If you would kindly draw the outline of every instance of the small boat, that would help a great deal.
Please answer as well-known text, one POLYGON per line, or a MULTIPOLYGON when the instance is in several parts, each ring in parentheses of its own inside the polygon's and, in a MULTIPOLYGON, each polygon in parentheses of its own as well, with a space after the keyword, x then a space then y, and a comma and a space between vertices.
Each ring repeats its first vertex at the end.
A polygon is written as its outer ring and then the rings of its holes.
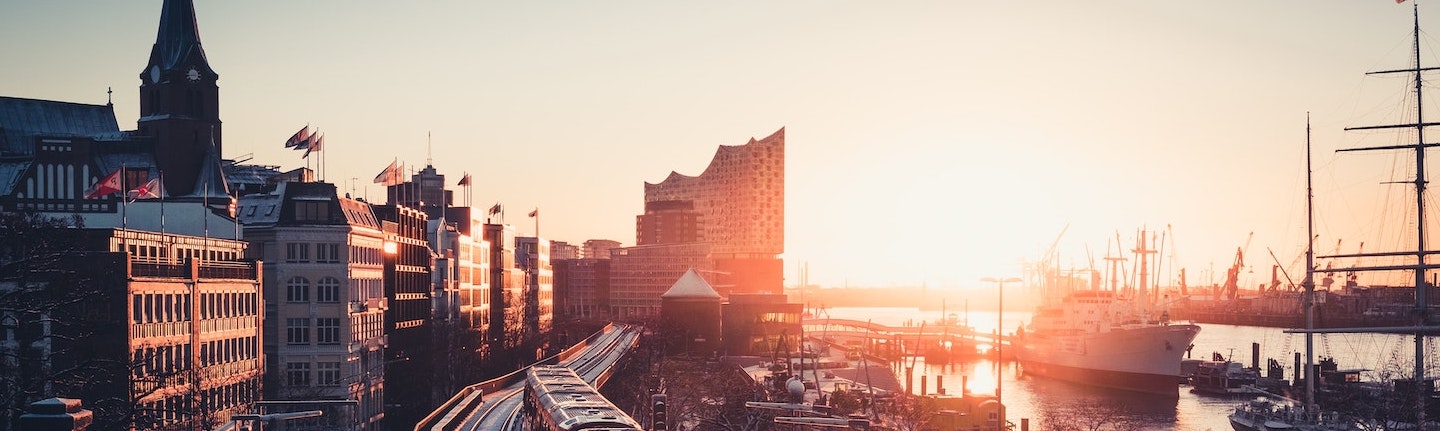
POLYGON ((1229 417, 1232 428, 1237 431, 1286 430, 1309 431, 1345 431, 1358 429, 1356 425, 1343 419, 1337 412, 1322 412, 1317 409, 1306 409, 1294 404, 1285 402, 1276 402, 1264 399, 1257 399, 1238 407, 1229 417))
POLYGON ((1260 375, 1259 370, 1251 368, 1245 368, 1241 363, 1228 360, 1216 352, 1212 360, 1200 362, 1189 380, 1193 392, 1201 394, 1219 396, 1242 395, 1253 395, 1262 393, 1257 386, 1260 375))

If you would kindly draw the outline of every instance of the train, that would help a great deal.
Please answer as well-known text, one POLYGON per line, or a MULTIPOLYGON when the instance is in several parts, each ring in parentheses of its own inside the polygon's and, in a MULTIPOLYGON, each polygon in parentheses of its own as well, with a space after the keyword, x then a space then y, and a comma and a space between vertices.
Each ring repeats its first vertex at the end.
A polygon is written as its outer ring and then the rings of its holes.
POLYGON ((571 368, 560 366, 546 366, 536 365, 527 370, 523 408, 523 415, 529 430, 566 431, 643 431, 642 426, 627 414, 600 395, 596 389, 581 378, 571 368))

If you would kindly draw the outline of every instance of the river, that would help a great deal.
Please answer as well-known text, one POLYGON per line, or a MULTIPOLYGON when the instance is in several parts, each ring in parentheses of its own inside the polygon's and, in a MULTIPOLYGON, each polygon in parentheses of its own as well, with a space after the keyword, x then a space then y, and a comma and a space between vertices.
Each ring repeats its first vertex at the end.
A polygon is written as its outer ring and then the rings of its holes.
MULTIPOLYGON (((1183 384, 1175 398, 1096 388, 1022 375, 1017 364, 1006 362, 1000 379, 1003 401, 1007 406, 1010 420, 1018 425, 1021 418, 1029 418, 1031 430, 1047 430, 1047 425, 1082 418, 1090 422, 1100 420, 1146 430, 1231 430, 1226 416, 1248 398, 1203 396, 1191 393, 1183 384)), ((1342 369, 1368 369, 1362 376, 1367 380, 1378 379, 1381 372, 1408 376, 1413 366, 1413 337, 1389 334, 1316 334, 1314 338, 1315 358, 1333 357, 1342 369)), ((1301 334, 1286 334, 1279 328, 1201 324, 1202 329, 1194 343, 1193 358, 1204 359, 1216 351, 1248 366, 1251 362, 1251 343, 1261 343, 1260 365, 1264 367, 1265 359, 1274 358, 1286 366, 1286 378, 1292 378, 1294 354, 1305 350, 1305 337, 1301 334)), ((927 376, 932 393, 936 376, 943 375, 947 391, 954 393, 964 377, 972 393, 995 393, 995 363, 987 358, 949 365, 928 365, 919 357, 913 385, 918 391, 921 374, 927 376)), ((844 307, 825 310, 829 317, 864 320, 892 326, 917 325, 922 321, 934 322, 942 317, 942 311, 913 308, 878 308, 844 307)), ((953 314, 980 332, 994 332, 999 317, 995 311, 952 311, 943 314, 953 314)), ((1004 333, 1011 334, 1020 324, 1029 322, 1030 313, 1007 311, 1004 315, 1004 333)), ((1429 337, 1426 358, 1438 358, 1433 337, 1429 337)), ((1432 360, 1429 375, 1436 375, 1436 368, 1432 360)))

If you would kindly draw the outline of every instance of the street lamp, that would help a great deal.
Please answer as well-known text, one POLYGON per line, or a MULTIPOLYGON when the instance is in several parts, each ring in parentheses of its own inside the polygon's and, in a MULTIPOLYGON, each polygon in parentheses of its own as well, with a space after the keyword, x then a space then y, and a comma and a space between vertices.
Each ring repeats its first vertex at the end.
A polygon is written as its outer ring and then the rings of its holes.
POLYGON ((984 282, 997 283, 998 297, 999 306, 998 313, 998 324, 996 332, 995 345, 997 370, 996 383, 996 387, 995 391, 997 400, 1003 411, 1003 402, 1001 389, 1003 374, 1003 358, 1002 354, 1003 338, 1003 287, 1005 282, 1018 282, 1023 281, 1019 278, 1015 277, 1002 278, 990 277, 985 277, 980 280, 984 282))

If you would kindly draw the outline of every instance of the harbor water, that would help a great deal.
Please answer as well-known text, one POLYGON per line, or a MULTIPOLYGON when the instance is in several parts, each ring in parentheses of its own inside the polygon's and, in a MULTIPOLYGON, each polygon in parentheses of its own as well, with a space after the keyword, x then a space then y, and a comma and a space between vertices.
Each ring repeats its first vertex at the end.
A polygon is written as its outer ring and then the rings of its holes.
MULTIPOLYGON (((1024 375, 1020 366, 1006 361, 998 371, 992 355, 983 355, 979 358, 957 360, 949 364, 925 364, 924 357, 916 358, 912 387, 919 391, 921 377, 925 378, 930 392, 935 392, 936 376, 942 376, 947 393, 956 394, 963 380, 971 393, 994 394, 999 373, 1003 399, 1012 422, 1019 424, 1021 418, 1029 418, 1032 431, 1055 428, 1063 424, 1084 425, 1082 429, 1110 429, 1113 425, 1124 429, 1164 430, 1231 430, 1226 416, 1249 397, 1215 397, 1191 393, 1188 386, 1182 384, 1175 398, 1091 387, 1024 375), (1112 425, 1092 428, 1098 421, 1112 425)), ((1317 334, 1313 337, 1315 361, 1332 356, 1341 369, 1365 369, 1364 380, 1378 380, 1384 376, 1408 376, 1413 368, 1414 337, 1394 334, 1317 334)), ((1273 358, 1286 367, 1286 379, 1293 378, 1295 353, 1305 354, 1304 334, 1287 334, 1280 328, 1203 324, 1189 355, 1195 359, 1209 359, 1214 351, 1249 366, 1252 362, 1251 343, 1260 343, 1259 366, 1265 367, 1266 359, 1273 358)), ((933 324, 947 314, 981 332, 993 332, 999 322, 997 312, 923 310, 915 308, 879 308, 847 307, 822 310, 819 317, 865 320, 892 326, 917 326, 923 321, 933 324)), ((1011 334, 1022 324, 1028 324, 1031 313, 1008 311, 1004 313, 1004 334, 1011 334)), ((1434 337, 1429 338, 1426 357, 1436 358, 1434 337)), ((903 383, 905 374, 900 364, 891 364, 903 383)), ((1430 376, 1437 374, 1432 362, 1430 376)))

